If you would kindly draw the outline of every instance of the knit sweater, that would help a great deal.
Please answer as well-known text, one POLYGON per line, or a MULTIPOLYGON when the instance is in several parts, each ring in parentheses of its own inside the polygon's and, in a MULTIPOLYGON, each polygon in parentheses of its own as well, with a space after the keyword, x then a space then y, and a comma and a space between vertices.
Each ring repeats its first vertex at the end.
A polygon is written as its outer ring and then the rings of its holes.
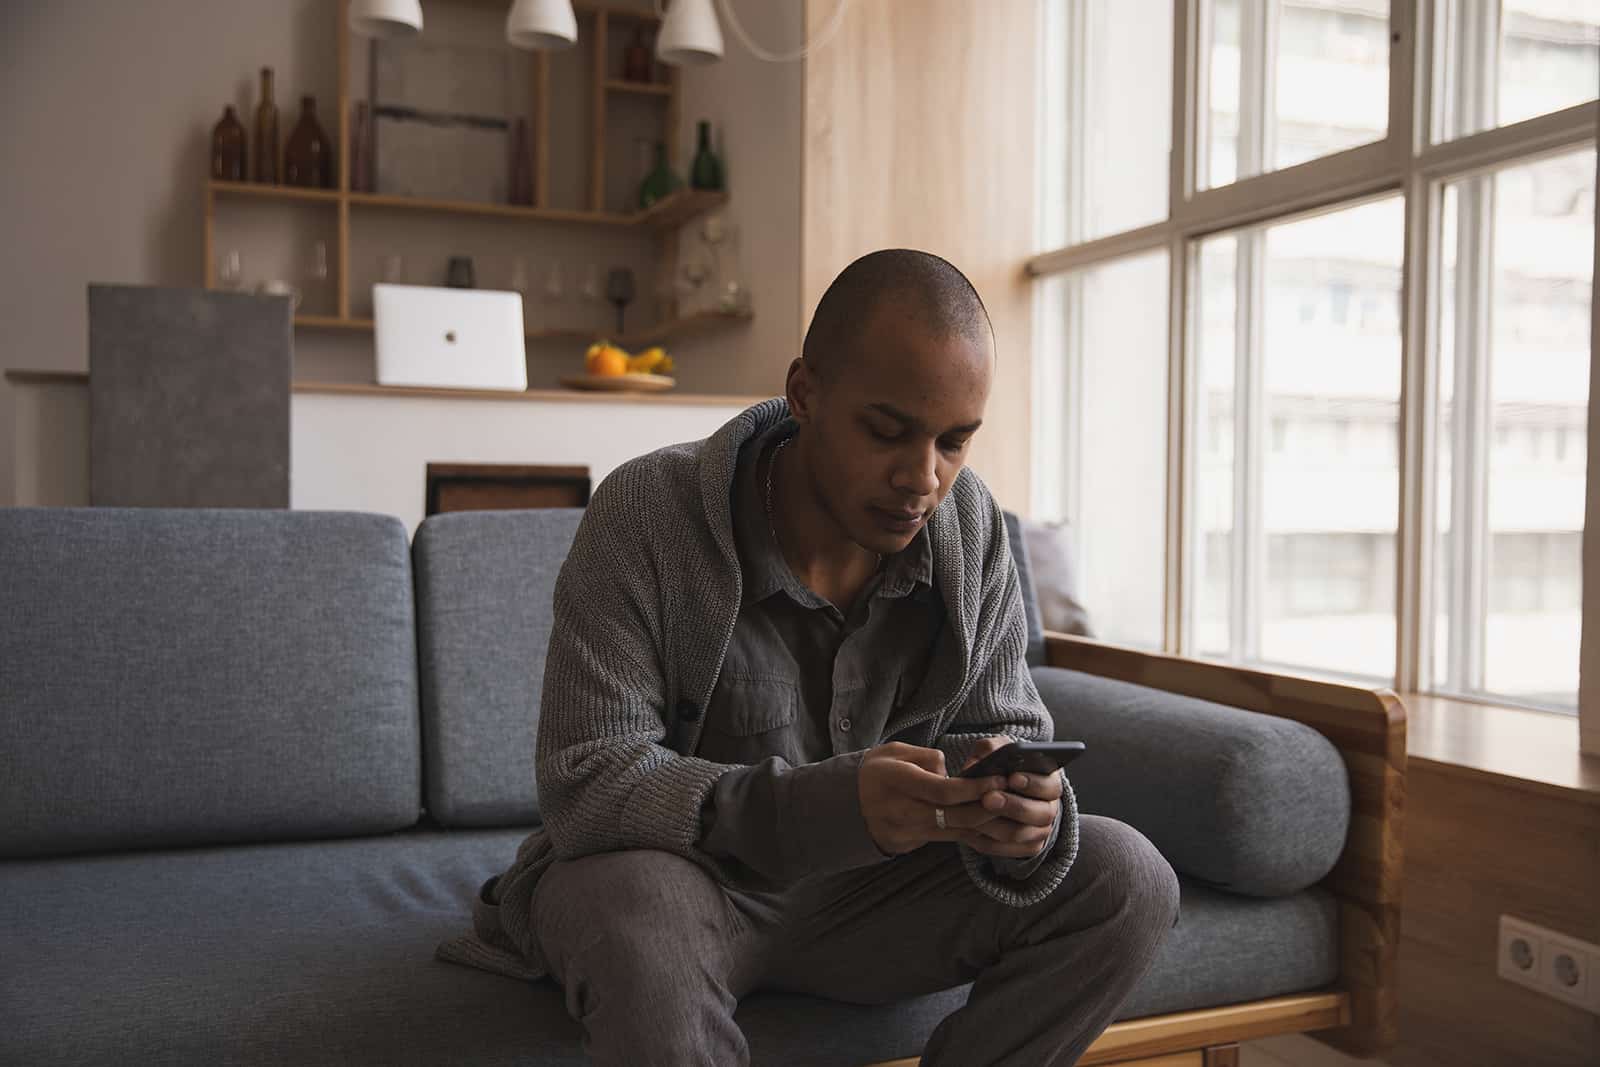
MULTIPOLYGON (((473 932, 438 946, 437 957, 528 980, 547 974, 532 928, 531 901, 539 877, 556 861, 623 849, 657 849, 684 856, 724 884, 737 882, 739 871, 700 848, 701 810, 720 777, 735 767, 694 756, 701 726, 739 612, 742 579, 733 532, 731 497, 740 446, 790 416, 782 398, 762 402, 737 416, 704 441, 664 448, 620 465, 595 491, 556 584, 535 757, 542 823, 522 844, 508 870, 486 882, 473 902, 473 932)), ((1026 623, 1002 515, 981 479, 965 468, 928 521, 936 583, 948 613, 923 684, 885 726, 884 738, 939 749, 954 772, 979 740, 1000 733, 1021 740, 1049 740, 1054 730, 1025 665, 1026 623)), ((959 854, 972 881, 991 898, 1018 907, 1038 902, 1058 887, 1077 855, 1078 817, 1075 798, 1063 774, 1063 809, 1048 857, 1020 881, 998 872, 987 857, 961 844, 959 854)), ((805 768, 793 768, 785 808, 795 815, 860 807, 856 796, 840 796, 838 775, 829 777, 829 790, 808 789, 805 768)))

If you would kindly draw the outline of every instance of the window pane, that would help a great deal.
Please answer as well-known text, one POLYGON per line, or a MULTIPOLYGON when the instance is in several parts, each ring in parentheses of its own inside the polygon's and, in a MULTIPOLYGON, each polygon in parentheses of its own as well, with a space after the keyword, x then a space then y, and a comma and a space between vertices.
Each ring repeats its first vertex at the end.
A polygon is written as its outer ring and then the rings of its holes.
POLYGON ((1592 262, 1595 218, 1595 152, 1591 148, 1448 184, 1444 199, 1440 338, 1439 455, 1435 583, 1434 682, 1442 691, 1490 695, 1576 710, 1581 609, 1581 542, 1584 523, 1592 262))
POLYGON ((1199 298, 1196 523, 1193 647, 1199 654, 1380 677, 1393 676, 1400 364, 1399 299, 1404 207, 1396 197, 1306 219, 1213 237, 1201 243, 1198 261, 1199 298))
POLYGON ((1388 96, 1389 0, 1213 0, 1204 7, 1208 16, 1206 133, 1196 182, 1202 187, 1211 187, 1384 139, 1387 131, 1388 96))
POLYGON ((1044 414, 1058 423, 1058 456, 1042 458, 1041 474, 1064 482, 1057 516, 1070 520, 1076 546, 1081 599, 1099 638, 1121 644, 1160 648, 1163 638, 1167 424, 1168 302, 1168 255, 1163 251, 1122 259, 1043 283, 1046 305, 1062 324, 1060 407, 1044 414))
POLYGON ((1442 58, 1436 78, 1435 141, 1441 141, 1532 118, 1595 99, 1600 89, 1600 3, 1588 0, 1441 0, 1437 18, 1442 58))
POLYGON ((1059 247, 1158 222, 1168 217, 1173 11, 1171 0, 1075 0, 1071 4, 1051 5, 1046 19, 1065 40, 1066 48, 1051 54, 1058 66, 1046 72, 1047 122, 1057 125, 1045 148, 1048 196, 1059 199, 1062 210, 1046 212, 1044 247, 1059 247))

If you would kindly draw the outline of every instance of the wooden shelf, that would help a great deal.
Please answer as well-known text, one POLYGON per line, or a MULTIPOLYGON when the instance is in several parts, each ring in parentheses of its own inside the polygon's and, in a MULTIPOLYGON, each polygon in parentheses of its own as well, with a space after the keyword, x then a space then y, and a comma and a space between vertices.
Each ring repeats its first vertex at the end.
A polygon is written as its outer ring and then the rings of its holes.
POLYGON ((261 199, 337 203, 343 196, 339 190, 305 188, 274 184, 265 184, 225 181, 210 179, 207 186, 211 192, 221 195, 261 199))
POLYGON ((345 199, 353 207, 400 210, 449 215, 467 215, 537 221, 643 227, 658 232, 674 229, 701 215, 722 208, 728 201, 728 192, 684 189, 674 192, 645 211, 630 214, 530 207, 526 206, 369 193, 346 193, 335 190, 316 190, 282 186, 257 185, 211 180, 208 189, 218 195, 294 201, 337 203, 345 199))
POLYGON ((671 231, 699 216, 719 209, 727 203, 729 197, 727 191, 713 191, 682 189, 670 195, 643 212, 631 217, 638 223, 658 232, 671 231))
MULTIPOLYGON (((631 350, 641 349, 679 337, 712 331, 724 327, 750 321, 752 316, 747 313, 729 313, 713 310, 705 310, 657 324, 638 331, 616 335, 607 331, 573 327, 556 327, 527 331, 526 338, 531 341, 570 341, 586 345, 597 340, 605 339, 631 350)), ((315 315, 298 315, 293 319, 296 328, 360 331, 374 330, 374 320, 315 315)))
POLYGON ((373 322, 369 319, 347 319, 336 316, 296 314, 294 318, 294 325, 299 328, 347 330, 373 330, 373 322))
POLYGON ((670 84, 638 82, 618 79, 609 79, 604 83, 606 91, 627 94, 636 94, 666 97, 672 96, 673 88, 670 84))
POLYGON ((438 214, 471 215, 539 221, 619 225, 629 225, 633 220, 632 216, 612 213, 559 209, 481 202, 448 200, 387 194, 353 192, 348 195, 351 206, 424 212, 438 214))

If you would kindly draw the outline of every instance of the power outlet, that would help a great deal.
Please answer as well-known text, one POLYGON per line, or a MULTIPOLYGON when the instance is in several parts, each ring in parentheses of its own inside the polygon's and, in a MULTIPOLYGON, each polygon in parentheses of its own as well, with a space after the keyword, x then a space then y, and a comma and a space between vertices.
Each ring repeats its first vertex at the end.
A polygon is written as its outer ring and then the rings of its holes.
POLYGON ((1499 925, 1497 973, 1502 978, 1600 1015, 1600 979, 1596 973, 1600 966, 1600 947, 1511 916, 1501 915, 1499 925))

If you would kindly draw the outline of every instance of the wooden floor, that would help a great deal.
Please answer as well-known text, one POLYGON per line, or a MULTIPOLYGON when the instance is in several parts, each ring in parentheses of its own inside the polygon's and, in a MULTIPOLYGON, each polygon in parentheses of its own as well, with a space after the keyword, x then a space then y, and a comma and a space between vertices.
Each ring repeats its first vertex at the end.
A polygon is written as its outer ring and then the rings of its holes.
POLYGON ((1384 1061, 1375 1059, 1359 1059, 1348 1056, 1314 1039, 1299 1034, 1289 1034, 1266 1038, 1240 1044, 1239 1067, 1386 1067, 1384 1061))

